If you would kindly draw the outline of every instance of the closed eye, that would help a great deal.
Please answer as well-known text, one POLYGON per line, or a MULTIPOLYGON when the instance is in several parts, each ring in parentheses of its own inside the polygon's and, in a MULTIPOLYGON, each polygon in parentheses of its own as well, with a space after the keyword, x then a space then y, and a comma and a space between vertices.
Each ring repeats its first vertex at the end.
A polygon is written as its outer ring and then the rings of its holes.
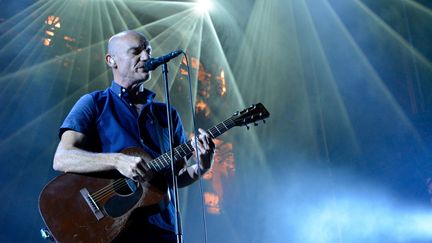
POLYGON ((152 50, 149 46, 147 49, 146 47, 146 51, 149 56, 151 55, 152 50))

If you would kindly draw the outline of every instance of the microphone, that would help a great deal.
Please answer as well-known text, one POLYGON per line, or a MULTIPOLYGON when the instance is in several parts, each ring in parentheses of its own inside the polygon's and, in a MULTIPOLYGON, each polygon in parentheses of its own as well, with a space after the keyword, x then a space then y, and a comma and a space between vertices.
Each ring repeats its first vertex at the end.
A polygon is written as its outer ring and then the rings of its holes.
POLYGON ((177 50, 173 51, 163 56, 159 57, 151 58, 144 63, 144 68, 143 66, 145 72, 151 71, 155 69, 162 64, 166 63, 172 59, 184 52, 180 49, 177 50))

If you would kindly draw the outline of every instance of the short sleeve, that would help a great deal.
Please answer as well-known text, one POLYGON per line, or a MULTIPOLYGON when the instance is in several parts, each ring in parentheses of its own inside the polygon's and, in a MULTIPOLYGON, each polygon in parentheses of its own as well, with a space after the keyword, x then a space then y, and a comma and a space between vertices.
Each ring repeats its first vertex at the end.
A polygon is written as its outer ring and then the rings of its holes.
POLYGON ((73 107, 61 126, 59 132, 59 136, 60 138, 65 131, 69 130, 73 130, 87 135, 91 131, 91 127, 94 126, 95 122, 97 118, 97 108, 93 98, 90 94, 86 94, 79 99, 73 107))

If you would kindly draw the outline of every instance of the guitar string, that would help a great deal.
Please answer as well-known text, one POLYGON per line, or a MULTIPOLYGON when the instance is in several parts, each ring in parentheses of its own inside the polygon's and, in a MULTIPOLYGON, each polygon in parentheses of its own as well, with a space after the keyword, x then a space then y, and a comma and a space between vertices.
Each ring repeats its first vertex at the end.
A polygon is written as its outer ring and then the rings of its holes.
POLYGON ((123 180, 125 179, 118 179, 111 183, 101 189, 90 195, 94 200, 98 200, 103 197, 104 197, 104 195, 111 193, 112 190, 113 192, 113 189, 118 189, 122 187, 126 184, 128 184, 123 180))
POLYGON ((96 198, 93 199, 98 202, 99 201, 116 194, 116 190, 128 185, 126 181, 126 179, 121 179, 122 181, 115 186, 111 187, 113 188, 113 190, 109 190, 105 193, 101 195, 100 195, 96 198))
POLYGON ((100 202, 99 201, 116 194, 116 190, 128 185, 129 184, 125 181, 128 179, 120 179, 121 181, 111 188, 113 188, 113 190, 109 190, 105 193, 101 195, 100 195, 96 198, 93 199, 98 202, 100 202))

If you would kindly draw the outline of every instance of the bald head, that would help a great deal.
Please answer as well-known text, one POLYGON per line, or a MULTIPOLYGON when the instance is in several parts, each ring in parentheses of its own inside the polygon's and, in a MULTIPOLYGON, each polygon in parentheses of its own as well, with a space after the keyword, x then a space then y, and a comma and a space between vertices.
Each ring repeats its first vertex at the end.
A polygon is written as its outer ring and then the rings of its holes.
POLYGON ((132 38, 137 39, 145 43, 145 45, 148 45, 148 41, 146 37, 143 34, 133 30, 128 30, 121 32, 114 35, 109 39, 108 44, 108 53, 112 55, 116 55, 116 52, 118 52, 125 39, 132 38))
POLYGON ((105 57, 106 62, 112 69, 115 81, 126 88, 128 87, 135 86, 144 82, 150 78, 150 73, 144 70, 144 62, 150 58, 151 52, 151 48, 147 39, 144 35, 136 31, 128 30, 119 33, 111 37, 108 42, 108 52, 105 57))

